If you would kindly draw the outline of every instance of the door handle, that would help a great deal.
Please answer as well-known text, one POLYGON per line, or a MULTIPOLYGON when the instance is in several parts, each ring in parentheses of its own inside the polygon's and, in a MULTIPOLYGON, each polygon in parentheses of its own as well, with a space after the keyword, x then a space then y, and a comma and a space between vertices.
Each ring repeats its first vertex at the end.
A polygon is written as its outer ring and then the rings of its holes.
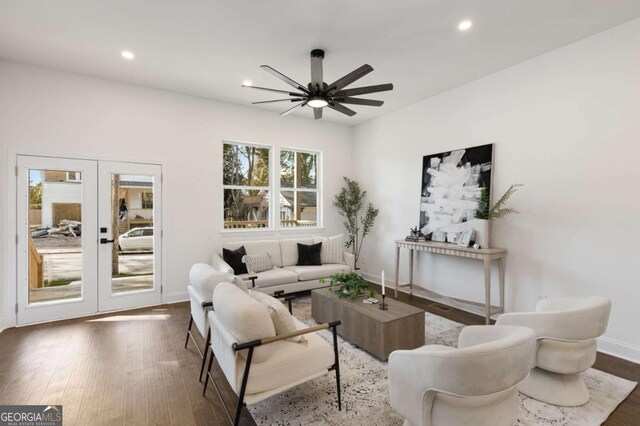
POLYGON ((106 238, 101 238, 100 241, 101 244, 105 244, 112 243, 115 241, 112 239, 110 240, 106 238))

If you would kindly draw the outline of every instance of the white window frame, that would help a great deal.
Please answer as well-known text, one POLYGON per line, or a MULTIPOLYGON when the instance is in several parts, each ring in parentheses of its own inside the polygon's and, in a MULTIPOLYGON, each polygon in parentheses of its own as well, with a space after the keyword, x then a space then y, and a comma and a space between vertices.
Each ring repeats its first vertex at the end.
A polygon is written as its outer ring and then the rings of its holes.
MULTIPOLYGON (((278 204, 277 227, 280 232, 286 232, 317 231, 323 229, 323 199, 322 192, 323 172, 322 161, 323 155, 322 151, 304 148, 288 147, 279 147, 278 152, 277 194, 279 200, 279 195, 282 191, 301 192, 315 192, 317 199, 317 207, 316 226, 308 226, 310 227, 300 226, 284 227, 280 226, 279 202, 278 204), (280 158, 282 151, 290 151, 300 153, 313 154, 317 156, 316 184, 316 188, 295 188, 295 184, 297 181, 297 168, 295 164, 298 158, 294 155, 294 188, 281 188, 280 185, 280 178, 282 170, 280 166, 280 158)), ((293 198, 295 203, 296 197, 293 198)))
MULTIPOLYGON (((323 230, 323 182, 324 178, 323 157, 323 151, 305 148, 285 146, 277 148, 272 144, 249 142, 227 139, 223 139, 220 149, 223 150, 225 144, 243 145, 269 149, 269 187, 260 187, 222 184, 222 221, 220 234, 249 234, 272 233, 292 233, 317 232, 323 230), (317 155, 316 188, 284 188, 285 191, 317 192, 317 215, 316 226, 303 227, 305 226, 285 227, 280 226, 280 218, 279 199, 281 190, 280 183, 280 177, 281 173, 280 160, 281 151, 292 151, 317 155), (269 194, 269 226, 262 228, 235 228, 225 229, 224 206, 224 189, 255 190, 266 190, 269 194)), ((294 167, 294 174, 298 171, 294 167)), ((221 169, 224 174, 223 165, 221 169)))
MULTIPOLYGON (((224 150, 224 144, 251 146, 261 148, 267 148, 269 151, 269 185, 266 187, 235 185, 228 185, 223 183, 222 188, 222 220, 221 233, 250 233, 273 232, 279 223, 274 216, 274 176, 275 172, 274 161, 274 154, 275 148, 273 145, 231 140, 222 140, 221 149, 224 150), (242 190, 263 190, 268 191, 269 197, 269 212, 268 216, 269 226, 261 228, 235 228, 225 229, 224 204, 224 191, 227 189, 242 190)), ((223 173, 224 180, 224 162, 221 169, 223 173)), ((220 158, 223 160, 223 156, 220 158)))

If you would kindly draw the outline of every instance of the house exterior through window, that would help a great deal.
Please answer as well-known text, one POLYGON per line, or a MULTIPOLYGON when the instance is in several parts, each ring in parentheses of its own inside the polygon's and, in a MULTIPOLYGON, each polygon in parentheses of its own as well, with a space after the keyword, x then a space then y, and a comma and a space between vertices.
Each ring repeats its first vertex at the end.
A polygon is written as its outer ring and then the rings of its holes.
POLYGON ((223 146, 223 181, 224 229, 256 229, 260 228, 287 229, 302 227, 318 227, 320 218, 321 182, 319 174, 320 152, 287 148, 280 149, 275 158, 279 159, 272 164, 272 147, 263 145, 224 141, 223 146), (273 179, 271 174, 275 172, 279 179, 273 179))
POLYGON ((223 142, 223 175, 224 209, 224 229, 269 228, 273 226, 270 219, 270 189, 271 185, 270 174, 270 162, 271 148, 267 146, 232 142, 223 142))
POLYGON ((283 148, 280 152, 280 195, 279 199, 280 219, 280 227, 313 227, 318 226, 319 213, 318 209, 319 199, 318 152, 302 151, 283 148))

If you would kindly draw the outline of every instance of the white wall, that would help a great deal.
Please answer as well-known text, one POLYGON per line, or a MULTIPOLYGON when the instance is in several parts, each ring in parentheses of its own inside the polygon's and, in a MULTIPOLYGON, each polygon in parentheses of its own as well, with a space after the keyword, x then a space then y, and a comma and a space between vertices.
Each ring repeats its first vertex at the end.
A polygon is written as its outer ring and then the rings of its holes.
MULTIPOLYGON (((358 177, 369 192, 371 201, 382 210, 374 234, 365 249, 363 269, 377 275, 381 267, 394 271, 393 240, 406 236, 409 228, 418 224, 422 155, 495 142, 494 195, 503 193, 512 182, 526 184, 512 199, 512 206, 522 213, 494 223, 493 246, 507 248, 507 311, 531 310, 542 292, 550 297, 604 295, 614 299, 608 332, 600 342, 600 349, 640 361, 639 305, 640 297, 640 165, 640 20, 636 20, 364 124, 356 128, 353 158, 358 177)), ((425 254, 420 256, 417 279, 421 285, 448 295, 483 301, 481 262, 425 254)), ((408 281, 406 256, 401 279, 408 281)))
MULTIPOLYGON (((341 187, 342 176, 350 173, 352 128, 326 122, 294 117, 282 117, 270 112, 157 90, 119 83, 0 60, 0 206, 2 261, 2 316, 5 326, 12 325, 14 316, 11 289, 15 287, 15 269, 13 259, 15 213, 7 209, 10 197, 15 197, 15 180, 12 172, 16 153, 130 160, 158 161, 164 163, 165 207, 164 223, 166 272, 164 282, 169 301, 185 299, 189 267, 195 262, 208 261, 213 250, 220 250, 222 238, 274 238, 274 233, 259 236, 223 237, 220 233, 222 225, 222 154, 221 141, 225 139, 322 150, 324 166, 324 206, 331 206, 331 197, 341 187)), ((323 217, 326 234, 336 233, 341 227, 338 215, 328 207, 323 217)))
POLYGON ((81 192, 82 187, 80 184, 67 182, 53 182, 43 181, 42 192, 42 206, 41 210, 42 218, 42 226, 51 227, 53 226, 53 204, 56 203, 77 204, 81 203, 82 191, 81 192))

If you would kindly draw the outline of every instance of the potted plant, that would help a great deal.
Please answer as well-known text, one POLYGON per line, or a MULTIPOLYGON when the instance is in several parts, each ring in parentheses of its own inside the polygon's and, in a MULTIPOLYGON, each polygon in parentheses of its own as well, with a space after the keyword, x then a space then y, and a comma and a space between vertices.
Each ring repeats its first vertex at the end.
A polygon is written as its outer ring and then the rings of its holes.
POLYGON ((338 273, 330 276, 330 280, 329 291, 333 291, 337 294, 339 298, 348 298, 354 300, 363 295, 365 295, 365 291, 368 289, 368 285, 362 276, 354 272, 349 273, 338 273))
POLYGON ((493 206, 490 206, 490 198, 488 190, 484 185, 481 189, 481 197, 475 212, 475 222, 473 227, 475 231, 475 241, 482 248, 486 248, 490 247, 490 243, 491 221, 497 219, 501 219, 513 213, 519 213, 514 209, 505 207, 506 203, 515 192, 523 185, 519 184, 513 184, 508 189, 493 206))
POLYGON ((354 266, 358 269, 357 266, 361 251, 364 238, 369 234, 379 213, 379 209, 375 209, 371 203, 365 204, 366 191, 363 191, 357 181, 344 177, 345 185, 334 198, 333 205, 338 209, 338 213, 345 218, 344 226, 348 235, 345 245, 346 248, 350 248, 355 258, 354 266))

